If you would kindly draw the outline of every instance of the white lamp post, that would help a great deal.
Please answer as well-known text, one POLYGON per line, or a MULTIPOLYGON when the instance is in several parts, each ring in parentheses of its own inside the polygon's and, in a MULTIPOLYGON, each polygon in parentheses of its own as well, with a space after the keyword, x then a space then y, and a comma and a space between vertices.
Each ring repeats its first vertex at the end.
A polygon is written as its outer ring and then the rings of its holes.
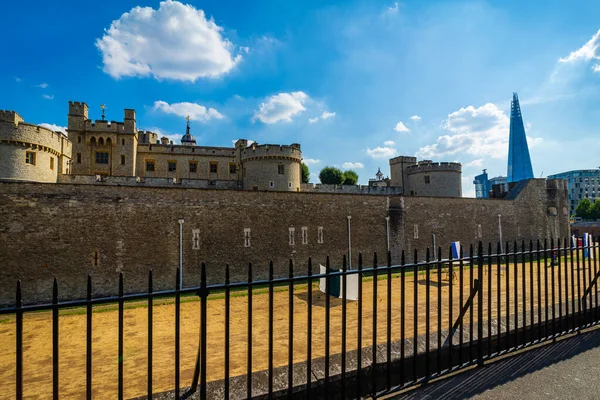
POLYGON ((352 262, 351 243, 351 216, 347 216, 348 224, 348 261, 349 269, 352 269, 352 262))
POLYGON ((180 289, 184 288, 183 287, 183 234, 183 227, 184 219, 182 218, 178 220, 180 230, 179 237, 179 255, 180 277, 180 289))

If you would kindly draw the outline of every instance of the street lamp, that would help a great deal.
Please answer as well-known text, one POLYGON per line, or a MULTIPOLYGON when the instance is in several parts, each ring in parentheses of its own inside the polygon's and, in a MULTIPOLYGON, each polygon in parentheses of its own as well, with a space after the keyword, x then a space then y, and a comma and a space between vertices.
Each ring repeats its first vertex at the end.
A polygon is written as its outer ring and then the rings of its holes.
POLYGON ((180 278, 180 289, 184 288, 183 287, 183 234, 183 227, 184 219, 182 218, 178 220, 180 231, 179 236, 179 256, 180 278))

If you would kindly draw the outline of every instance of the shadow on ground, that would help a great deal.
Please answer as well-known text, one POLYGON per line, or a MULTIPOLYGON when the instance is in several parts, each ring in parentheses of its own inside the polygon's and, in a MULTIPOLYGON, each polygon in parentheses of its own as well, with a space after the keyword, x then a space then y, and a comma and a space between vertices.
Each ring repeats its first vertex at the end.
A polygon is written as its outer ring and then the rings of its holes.
MULTIPOLYGON (((600 346, 600 328, 558 341, 554 344, 545 345, 535 349, 530 349, 515 355, 495 362, 491 362, 486 366, 469 370, 445 379, 440 380, 390 398, 396 400, 438 399, 451 400, 467 399, 531 373, 538 371, 558 362, 566 360, 599 346, 600 346)), ((527 398, 527 394, 523 393, 523 398, 527 398)))

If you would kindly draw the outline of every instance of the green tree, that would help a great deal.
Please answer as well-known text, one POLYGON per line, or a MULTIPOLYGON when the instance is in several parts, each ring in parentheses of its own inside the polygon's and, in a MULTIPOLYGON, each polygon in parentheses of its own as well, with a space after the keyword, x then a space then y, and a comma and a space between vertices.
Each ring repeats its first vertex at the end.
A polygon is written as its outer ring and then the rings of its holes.
POLYGON ((344 179, 343 185, 356 185, 358 182, 358 176, 356 172, 352 170, 348 170, 343 173, 344 179))
POLYGON ((600 219, 600 199, 598 199, 592 204, 591 209, 591 218, 595 220, 600 219))
POLYGON ((310 180, 310 174, 308 166, 306 164, 302 163, 301 166, 301 179, 302 183, 308 184, 310 180))
POLYGON ((585 198, 581 200, 580 201, 576 208, 576 216, 580 217, 583 219, 588 219, 591 217, 592 205, 591 201, 589 199, 585 198))
POLYGON ((332 184, 339 185, 344 182, 344 177, 342 172, 338 168, 326 166, 320 171, 319 178, 322 184, 332 184))

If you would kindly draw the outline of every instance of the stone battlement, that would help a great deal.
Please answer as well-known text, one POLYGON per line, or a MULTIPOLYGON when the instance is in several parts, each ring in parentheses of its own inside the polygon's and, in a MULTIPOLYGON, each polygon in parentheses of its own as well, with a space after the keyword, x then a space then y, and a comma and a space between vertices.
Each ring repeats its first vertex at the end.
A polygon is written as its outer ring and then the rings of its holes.
POLYGON ((222 147, 192 146, 169 144, 151 144, 143 143, 138 145, 137 153, 149 153, 172 154, 180 154, 212 156, 220 156, 235 157, 235 149, 233 148, 222 147))
POLYGON ((241 150, 241 157, 242 161, 259 158, 291 158, 299 162, 302 160, 302 155, 299 144, 283 145, 278 145, 268 144, 260 145, 253 143, 252 145, 241 150))
POLYGON ((14 111, 8 110, 0 110, 0 122, 9 122, 14 124, 18 124, 18 123, 23 121, 23 119, 19 114, 14 111))
POLYGON ((460 163, 450 162, 434 162, 427 160, 421 161, 418 164, 409 166, 407 168, 407 172, 408 174, 428 172, 439 172, 443 171, 454 172, 462 172, 462 166, 460 163))
POLYGON ((127 131, 123 122, 100 120, 94 120, 96 121, 89 120, 85 120, 85 128, 86 132, 111 133, 135 133, 132 131, 127 131))
POLYGON ((395 157, 389 160, 390 165, 396 164, 399 163, 409 163, 416 164, 417 160, 417 158, 416 157, 408 156, 397 156, 399 157, 395 157))

